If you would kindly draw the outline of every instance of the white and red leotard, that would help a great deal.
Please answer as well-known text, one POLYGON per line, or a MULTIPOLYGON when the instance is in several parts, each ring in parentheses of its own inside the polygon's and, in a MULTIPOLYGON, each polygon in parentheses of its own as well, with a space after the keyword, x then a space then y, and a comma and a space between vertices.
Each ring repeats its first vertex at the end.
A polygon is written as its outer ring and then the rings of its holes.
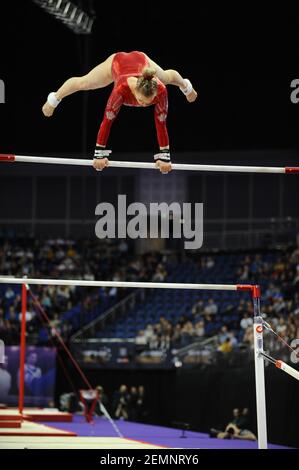
MULTIPOLYGON (((146 57, 143 53, 136 51, 128 53, 122 52, 116 53, 112 63, 112 74, 114 81, 114 87, 107 103, 103 120, 100 127, 97 138, 97 144, 101 146, 106 146, 112 123, 116 117, 122 105, 133 106, 140 106, 131 91, 127 82, 127 78, 132 76, 137 77, 141 77, 143 68, 149 65, 146 57)), ((169 143, 166 121, 168 110, 168 98, 166 86, 156 77, 158 85, 157 94, 151 104, 155 104, 155 122, 158 142, 160 147, 167 147, 169 143)))

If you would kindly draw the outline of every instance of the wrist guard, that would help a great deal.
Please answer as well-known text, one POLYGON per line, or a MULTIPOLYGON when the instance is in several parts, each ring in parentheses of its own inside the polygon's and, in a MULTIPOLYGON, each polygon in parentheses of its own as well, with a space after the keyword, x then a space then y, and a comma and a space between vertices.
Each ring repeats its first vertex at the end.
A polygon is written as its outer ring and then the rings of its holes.
POLYGON ((180 89, 185 96, 187 96, 192 92, 193 88, 192 84, 191 84, 190 80, 186 79, 184 79, 185 87, 180 87, 180 89))
POLYGON ((107 150, 104 148, 97 146, 94 153, 94 157, 95 159, 99 159, 108 158, 111 152, 110 150, 107 150))
POLYGON ((170 154, 170 150, 168 149, 162 149, 164 150, 160 150, 160 152, 154 155, 154 161, 155 163, 160 160, 160 161, 168 163, 172 162, 171 161, 170 154))

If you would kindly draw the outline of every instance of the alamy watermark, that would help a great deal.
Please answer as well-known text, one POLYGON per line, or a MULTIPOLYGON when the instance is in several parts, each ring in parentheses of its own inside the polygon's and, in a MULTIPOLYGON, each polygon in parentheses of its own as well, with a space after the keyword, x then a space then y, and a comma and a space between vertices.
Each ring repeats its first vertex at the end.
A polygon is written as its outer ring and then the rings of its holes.
POLYGON ((0 79, 0 104, 4 104, 5 102, 5 85, 4 81, 0 79))
POLYGON ((290 99, 293 104, 295 104, 299 103, 299 79, 293 79, 290 84, 291 89, 293 89, 293 90, 290 95, 290 99))
POLYGON ((97 205, 95 211, 95 215, 101 216, 97 222, 95 228, 95 233, 97 237, 101 239, 108 238, 119 238, 144 239, 149 238, 153 239, 162 238, 166 239, 172 237, 176 239, 185 238, 184 249, 200 249, 203 243, 203 203, 182 203, 174 202, 170 204, 164 202, 160 203, 150 203, 148 208, 145 204, 138 202, 132 203, 127 206, 126 195, 118 195, 118 201, 117 208, 111 203, 104 202, 97 205))

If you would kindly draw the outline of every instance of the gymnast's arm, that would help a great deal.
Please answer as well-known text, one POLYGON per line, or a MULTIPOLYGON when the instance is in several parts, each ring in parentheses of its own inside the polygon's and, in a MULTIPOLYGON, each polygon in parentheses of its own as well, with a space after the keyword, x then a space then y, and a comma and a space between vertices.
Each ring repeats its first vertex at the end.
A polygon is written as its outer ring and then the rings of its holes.
POLYGON ((181 91, 185 94, 186 98, 189 102, 194 102, 197 98, 197 92, 193 88, 191 82, 187 79, 183 78, 178 71, 171 69, 164 70, 160 66, 147 56, 146 56, 150 64, 150 66, 156 69, 157 77, 161 80, 164 85, 173 85, 179 87, 181 91))
POLYGON ((104 115, 97 137, 96 147, 94 157, 93 167, 98 171, 102 170, 109 165, 109 160, 106 158, 104 150, 106 146, 109 137, 112 124, 116 118, 118 114, 123 103, 123 97, 118 88, 117 87, 112 90, 105 109, 104 115))
POLYGON ((168 111, 168 97, 166 87, 163 92, 159 95, 159 98, 155 106, 155 124, 156 128, 157 136, 160 152, 154 156, 156 166, 164 175, 172 170, 171 164, 168 133, 166 123, 168 111))

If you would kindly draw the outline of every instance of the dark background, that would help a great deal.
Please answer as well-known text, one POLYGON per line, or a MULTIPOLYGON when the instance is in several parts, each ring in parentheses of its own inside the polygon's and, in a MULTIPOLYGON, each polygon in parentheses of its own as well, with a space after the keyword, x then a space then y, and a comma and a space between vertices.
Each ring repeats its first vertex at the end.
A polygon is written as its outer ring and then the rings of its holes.
MULTIPOLYGON (((0 78, 6 82, 6 105, 0 105, 1 151, 21 153, 69 153, 92 152, 96 136, 110 88, 75 95, 66 99, 51 119, 43 118, 41 107, 50 91, 57 89, 65 79, 86 73, 112 53, 118 51, 142 50, 164 68, 175 68, 185 77, 189 77, 199 93, 199 100, 189 105, 176 87, 168 87, 170 106, 168 123, 172 152, 187 151, 250 149, 297 149, 299 142, 298 134, 299 106, 290 102, 290 81, 299 77, 299 17, 295 8, 290 6, 263 6, 249 3, 237 6, 219 5, 213 3, 175 6, 170 2, 132 2, 129 6, 113 2, 81 1, 82 6, 88 9, 93 4, 97 16, 92 36, 78 36, 30 1, 2 2, 0 11, 1 19, 0 40, 1 47, 0 78)), ((115 152, 154 152, 157 148, 152 109, 123 108, 113 127, 109 143, 115 152)))
MULTIPOLYGON (((30 0, 1 3, 0 54, 0 77, 6 84, 6 104, 0 104, 0 152, 6 153, 92 157, 97 134, 111 87, 94 91, 78 93, 66 98, 49 120, 42 115, 41 108, 49 92, 58 88, 67 78, 84 74, 115 51, 143 50, 164 68, 175 68, 185 77, 189 77, 199 93, 199 99, 190 105, 177 87, 169 86, 169 114, 168 123, 172 160, 177 162, 279 166, 298 166, 299 126, 299 104, 290 103, 291 81, 299 77, 299 16, 296 7, 246 4, 237 6, 206 4, 173 6, 172 2, 149 3, 133 2, 126 4, 87 0, 79 2, 86 11, 94 10, 96 17, 92 35, 77 35, 30 0)), ((94 237, 94 207, 99 200, 115 201, 118 193, 126 193, 130 200, 139 200, 138 188, 140 172, 108 171, 103 178, 91 169, 42 165, 2 164, 0 168, 0 223, 7 227, 17 220, 17 231, 26 230, 40 234, 94 237), (91 221, 87 228, 86 219, 91 221)), ((297 176, 209 174, 184 172, 187 202, 205 202, 205 221, 214 220, 211 226, 206 225, 206 231, 213 232, 210 247, 223 248, 235 243, 235 238, 223 244, 218 232, 266 230, 274 221, 275 231, 286 227, 290 219, 298 219, 297 176)), ((112 159, 149 161, 158 149, 152 108, 141 109, 123 106, 111 132, 108 147, 113 149, 112 159)), ((239 237, 238 243, 256 245, 239 237)), ((172 174, 166 177, 169 182, 177 176, 172 174)))

